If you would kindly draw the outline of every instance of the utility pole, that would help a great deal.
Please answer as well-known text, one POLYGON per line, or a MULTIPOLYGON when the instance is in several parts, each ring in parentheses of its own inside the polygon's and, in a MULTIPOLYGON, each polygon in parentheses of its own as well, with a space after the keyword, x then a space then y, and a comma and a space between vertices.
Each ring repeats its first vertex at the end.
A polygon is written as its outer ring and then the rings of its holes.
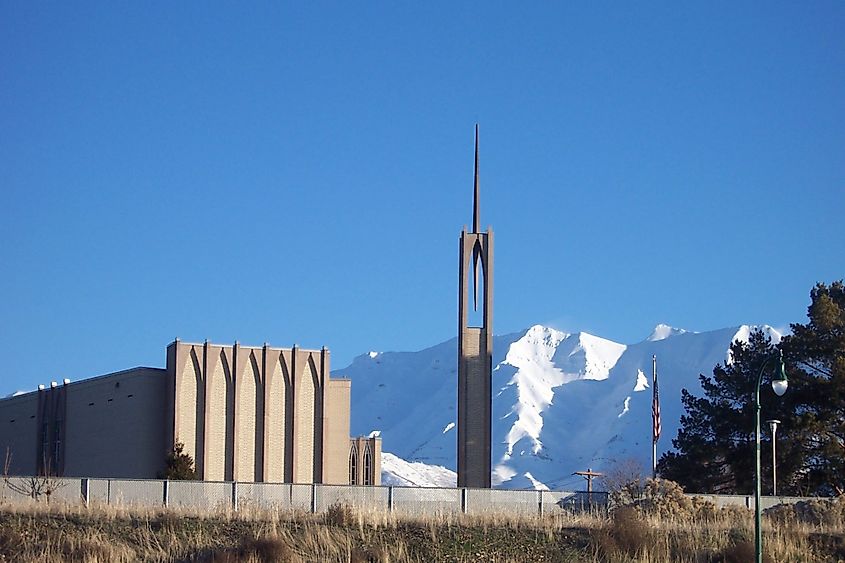
POLYGON ((589 467, 587 471, 577 471, 572 474, 575 475, 579 475, 585 477, 587 481, 588 502, 592 505, 592 482, 593 478, 605 475, 602 473, 594 472, 589 467))

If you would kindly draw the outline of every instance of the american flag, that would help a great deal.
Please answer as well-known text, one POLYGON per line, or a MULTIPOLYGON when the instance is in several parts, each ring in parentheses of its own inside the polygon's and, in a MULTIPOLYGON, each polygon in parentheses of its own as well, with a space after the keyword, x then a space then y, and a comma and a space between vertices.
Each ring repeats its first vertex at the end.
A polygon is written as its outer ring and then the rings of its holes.
POLYGON ((656 356, 653 356, 653 395, 652 402, 653 442, 656 443, 659 438, 661 433, 660 410, 659 398, 658 381, 656 366, 656 356))

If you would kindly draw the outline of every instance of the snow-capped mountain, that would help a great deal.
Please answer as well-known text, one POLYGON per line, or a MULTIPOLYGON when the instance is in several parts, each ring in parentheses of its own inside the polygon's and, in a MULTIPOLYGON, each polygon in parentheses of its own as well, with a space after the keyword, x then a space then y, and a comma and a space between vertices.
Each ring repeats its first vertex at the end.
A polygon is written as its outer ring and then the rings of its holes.
MULTIPOLYGON (((493 378, 493 486, 512 488, 580 488, 584 484, 572 472, 591 468, 598 471, 635 458, 647 469, 651 462, 651 411, 652 355, 657 357, 663 433, 658 448, 660 453, 671 447, 683 410, 680 401, 682 387, 700 395, 699 373, 710 374, 717 363, 730 361, 729 346, 733 340, 747 340, 752 327, 744 326, 699 333, 658 325, 647 339, 628 346, 582 332, 568 334, 538 324, 523 332, 494 337, 493 378)), ((384 443, 383 472, 385 483, 430 486, 455 485, 457 341, 453 339, 418 352, 371 353, 357 357, 349 367, 334 371, 333 375, 352 378, 352 433, 358 435, 380 431, 384 443)), ((776 343, 782 335, 769 327, 762 327, 776 343)))

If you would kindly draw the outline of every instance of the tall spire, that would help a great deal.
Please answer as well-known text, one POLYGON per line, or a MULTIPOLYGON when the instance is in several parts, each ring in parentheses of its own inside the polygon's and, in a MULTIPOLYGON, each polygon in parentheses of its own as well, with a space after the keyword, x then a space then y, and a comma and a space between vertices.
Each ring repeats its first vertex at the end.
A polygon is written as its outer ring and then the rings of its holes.
MULTIPOLYGON (((473 218, 473 233, 479 233, 480 223, 479 190, 479 176, 478 172, 479 166, 479 153, 478 149, 479 139, 478 125, 476 122, 475 133, 475 153, 474 176, 473 218)), ((481 243, 476 239, 472 252, 473 293, 473 307, 477 312, 478 306, 478 264, 482 254, 481 243)))
POLYGON ((473 233, 478 233, 480 226, 479 190, 479 151, 478 147, 479 143, 479 128, 476 122, 475 131, 475 154, 474 177, 474 189, 473 212, 473 233))

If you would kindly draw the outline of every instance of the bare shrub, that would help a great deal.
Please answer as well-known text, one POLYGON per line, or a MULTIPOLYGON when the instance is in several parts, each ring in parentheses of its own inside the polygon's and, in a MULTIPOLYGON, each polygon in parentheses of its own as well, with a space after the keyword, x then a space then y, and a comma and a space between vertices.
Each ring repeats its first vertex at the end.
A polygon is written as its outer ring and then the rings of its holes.
POLYGON ((9 476, 9 472, 12 460, 12 455, 10 449, 6 448, 3 470, 3 480, 6 487, 11 491, 21 495, 29 497, 38 502, 44 498, 49 505, 51 497, 55 492, 64 487, 67 484, 51 475, 49 464, 44 468, 43 475, 26 477, 13 478, 9 476))
POLYGON ((717 520, 721 512, 715 503, 699 496, 695 496, 690 499, 691 503, 691 513, 698 519, 710 522, 717 520))
POLYGON ((367 563, 384 561, 389 559, 389 558, 383 549, 377 549, 366 547, 356 547, 351 550, 349 561, 351 563, 367 563))
POLYGON ((662 479, 647 479, 645 484, 641 499, 633 504, 642 512, 652 516, 677 518, 684 519, 692 516, 693 501, 685 495, 681 486, 673 481, 662 479))
POLYGON ((337 526, 348 526, 357 521, 356 515, 353 509, 348 505, 341 503, 334 503, 329 506, 323 516, 323 521, 327 524, 337 526))
POLYGON ((833 526, 841 527, 845 521, 845 500, 841 496, 834 499, 817 499, 802 501, 789 505, 777 505, 764 511, 765 516, 779 522, 797 522, 816 525, 833 526))
POLYGON ((243 563, 247 562, 266 563, 286 562, 299 561, 298 556, 288 543, 279 537, 246 537, 241 540, 240 544, 232 547, 219 547, 206 550, 195 560, 205 563, 243 563))
POLYGON ((3 553, 17 553, 22 551, 27 542, 27 538, 20 531, 7 526, 0 526, 0 561, 4 561, 3 557, 3 553))
POLYGON ((646 552, 652 541, 650 528, 636 509, 630 506, 624 506, 614 510, 611 520, 605 525, 593 531, 592 538, 598 551, 606 557, 612 557, 620 555, 625 555, 635 558, 646 552))
POLYGON ((245 541, 242 545, 242 550, 253 554, 259 561, 267 563, 285 561, 289 561, 293 558, 294 553, 290 546, 280 538, 276 537, 263 537, 245 541))
MULTIPOLYGON (((713 558, 714 563, 747 563, 755 561, 755 545, 753 541, 743 540, 725 548, 713 558)), ((764 552, 763 557, 764 563, 775 563, 774 559, 764 552)))
POLYGON ((645 488, 646 479, 643 466, 637 459, 630 458, 620 461, 607 469, 599 482, 608 494, 608 499, 611 506, 623 506, 628 505, 641 499, 645 488))

